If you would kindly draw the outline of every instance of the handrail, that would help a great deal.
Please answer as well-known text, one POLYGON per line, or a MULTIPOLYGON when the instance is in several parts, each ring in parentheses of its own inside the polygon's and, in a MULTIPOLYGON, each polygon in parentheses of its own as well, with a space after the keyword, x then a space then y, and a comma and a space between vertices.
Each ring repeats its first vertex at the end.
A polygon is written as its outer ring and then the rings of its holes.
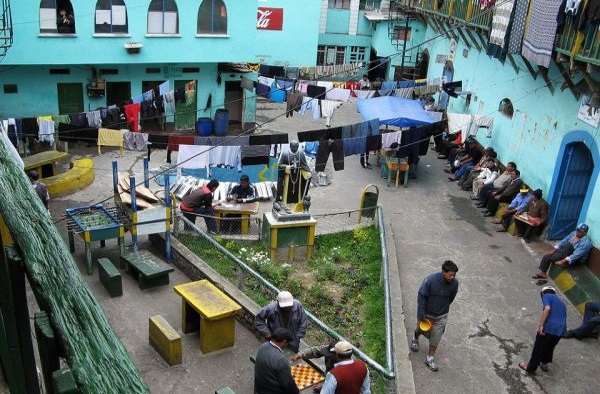
MULTIPOLYGON (((391 300, 389 284, 389 264, 387 258, 387 251, 383 218, 383 207, 377 206, 382 255, 385 308, 386 353, 386 368, 359 349, 353 347, 354 354, 375 370, 382 374, 385 378, 390 380, 395 378, 392 335, 391 300)), ((249 275, 275 294, 279 293, 280 290, 236 256, 213 239, 194 223, 183 216, 180 219, 188 226, 193 229, 208 242, 230 259, 249 275)), ((308 318, 312 323, 330 336, 338 340, 344 339, 341 335, 308 311, 305 311, 308 318)))

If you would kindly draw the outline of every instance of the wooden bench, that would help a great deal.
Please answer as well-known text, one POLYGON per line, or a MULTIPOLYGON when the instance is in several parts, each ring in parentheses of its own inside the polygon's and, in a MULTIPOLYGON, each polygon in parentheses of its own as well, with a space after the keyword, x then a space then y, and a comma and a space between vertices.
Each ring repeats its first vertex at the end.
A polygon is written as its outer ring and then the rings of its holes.
POLYGON ((94 163, 92 159, 80 159, 72 161, 72 168, 66 172, 43 179, 42 181, 48 188, 48 192, 51 198, 61 197, 83 189, 91 184, 95 180, 94 163))
POLYGON ((126 266, 129 273, 136 278, 140 289, 144 290, 148 288, 169 284, 169 273, 174 272, 173 268, 165 266, 154 261, 153 260, 151 255, 139 253, 124 253, 126 254, 121 254, 120 259, 122 266, 126 266))
POLYGON ((149 317, 149 342, 151 345, 170 366, 182 363, 182 342, 181 337, 177 331, 160 315, 149 317))
POLYGON ((392 177, 394 172, 396 173, 396 178, 395 185, 397 188, 399 184, 400 172, 404 172, 403 185, 405 189, 408 184, 409 164, 401 162, 396 158, 386 157, 387 175, 387 186, 390 187, 392 177))
POLYGON ((112 298, 113 297, 122 296, 122 280, 121 275, 119 271, 114 265, 110 259, 106 258, 101 258, 97 260, 98 264, 98 269, 99 277, 100 281, 106 289, 112 298))
POLYGON ((235 394, 235 392, 229 387, 228 386, 220 388, 215 391, 215 394, 235 394))

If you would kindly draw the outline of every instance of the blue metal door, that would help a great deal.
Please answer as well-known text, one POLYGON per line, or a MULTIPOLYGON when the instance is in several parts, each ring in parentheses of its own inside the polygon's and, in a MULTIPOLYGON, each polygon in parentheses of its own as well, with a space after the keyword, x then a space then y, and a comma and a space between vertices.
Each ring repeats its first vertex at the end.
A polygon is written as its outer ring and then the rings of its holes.
POLYGON ((576 227, 587 192, 594 167, 593 159, 590 151, 584 143, 580 142, 574 142, 566 146, 564 152, 558 177, 556 189, 551 203, 549 239, 560 239, 565 237, 576 227))

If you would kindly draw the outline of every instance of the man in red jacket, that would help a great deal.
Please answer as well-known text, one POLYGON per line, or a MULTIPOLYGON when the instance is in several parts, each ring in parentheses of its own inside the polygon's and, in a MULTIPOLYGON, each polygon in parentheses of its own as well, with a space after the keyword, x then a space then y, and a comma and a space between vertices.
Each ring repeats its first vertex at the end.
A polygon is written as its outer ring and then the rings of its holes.
POLYGON ((180 205, 183 216, 195 224, 196 215, 200 215, 204 217, 208 232, 211 234, 216 234, 217 229, 214 217, 213 203, 213 193, 218 188, 219 184, 218 180, 211 179, 208 184, 196 189, 184 198, 180 205))
POLYGON ((321 390, 322 394, 371 394, 369 371, 365 363, 359 359, 352 359, 352 345, 346 341, 339 341, 331 351, 335 353, 338 360, 331 371, 327 373, 324 385, 321 390))

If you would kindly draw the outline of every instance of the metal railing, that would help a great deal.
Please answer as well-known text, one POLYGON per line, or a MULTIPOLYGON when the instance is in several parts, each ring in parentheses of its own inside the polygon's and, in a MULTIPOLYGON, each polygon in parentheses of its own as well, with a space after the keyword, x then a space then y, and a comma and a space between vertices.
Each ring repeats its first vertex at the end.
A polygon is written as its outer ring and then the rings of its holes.
POLYGON ((13 39, 13 32, 11 12, 10 5, 10 0, 2 0, 2 8, 0 16, 0 59, 4 57, 9 49, 12 45, 13 39))

